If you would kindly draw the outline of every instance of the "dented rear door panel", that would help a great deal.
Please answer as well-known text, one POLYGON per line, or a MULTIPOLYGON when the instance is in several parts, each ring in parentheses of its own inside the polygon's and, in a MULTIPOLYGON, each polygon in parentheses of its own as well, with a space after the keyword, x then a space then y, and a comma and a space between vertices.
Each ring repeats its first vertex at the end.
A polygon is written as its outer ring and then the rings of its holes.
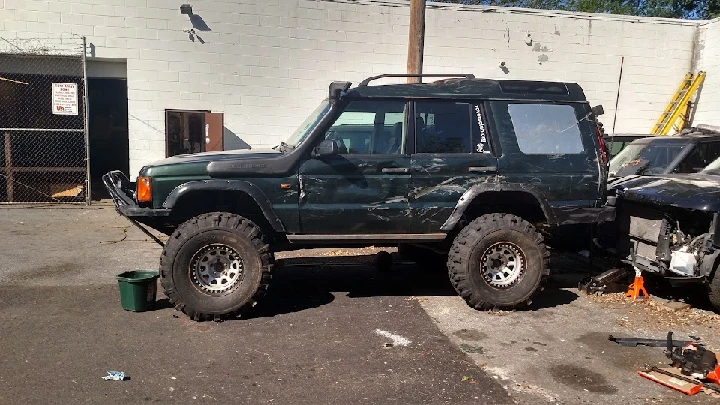
POLYGON ((466 153, 453 155, 416 154, 411 157, 412 177, 409 198, 412 213, 411 232, 416 233, 430 233, 440 231, 443 224, 450 216, 460 199, 467 190, 478 184, 495 184, 497 172, 497 158, 489 154, 466 153))
POLYGON ((589 105, 581 103, 555 103, 543 102, 527 103, 489 102, 492 114, 491 131, 498 140, 502 151, 498 161, 499 181, 506 183, 515 183, 528 185, 540 193, 559 218, 565 217, 564 213, 574 208, 589 207, 600 207, 604 194, 604 185, 606 174, 599 161, 595 125, 591 119, 589 105), (508 105, 526 104, 518 108, 508 105), (544 129, 542 123, 547 123, 549 127, 544 129), (557 119, 550 118, 557 112, 557 119), (516 135, 516 131, 521 134, 520 138, 516 135), (534 104, 528 108, 527 104, 534 104))

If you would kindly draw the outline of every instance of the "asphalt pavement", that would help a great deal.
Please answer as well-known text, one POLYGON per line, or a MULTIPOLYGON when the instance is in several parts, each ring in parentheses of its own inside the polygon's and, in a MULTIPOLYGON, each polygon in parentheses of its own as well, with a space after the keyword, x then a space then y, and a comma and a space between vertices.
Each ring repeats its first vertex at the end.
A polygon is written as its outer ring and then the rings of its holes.
POLYGON ((158 309, 140 314, 121 310, 115 275, 126 270, 156 268, 160 249, 107 206, 89 208, 8 208, 0 210, 0 335, 4 352, 0 359, 0 404, 94 403, 455 403, 513 403, 513 399, 495 378, 489 376, 439 330, 414 297, 425 294, 452 294, 445 279, 431 274, 417 278, 412 266, 401 267, 390 273, 380 273, 368 264, 371 257, 359 256, 348 258, 319 257, 286 259, 288 265, 276 271, 269 296, 242 319, 200 323, 190 321, 159 295, 158 309), (106 381, 101 378, 110 370, 122 371, 130 378, 125 381, 106 381))
MULTIPOLYGON (((0 404, 95 403, 176 403, 321 404, 328 403, 579 404, 655 403, 660 404, 711 404, 718 400, 704 393, 689 397, 639 377, 636 372, 646 365, 668 365, 661 348, 625 348, 607 340, 607 335, 661 338, 671 329, 680 340, 697 335, 708 348, 720 353, 719 316, 702 308, 667 310, 651 284, 652 301, 633 303, 619 295, 588 297, 577 292, 577 281, 589 271, 583 263, 564 262, 553 254, 551 281, 527 311, 478 312, 468 307, 450 286, 445 269, 401 263, 388 272, 378 272, 371 264, 376 249, 321 249, 279 253, 284 264, 274 274, 268 296, 241 319, 196 323, 172 308, 160 292, 157 309, 139 314, 121 309, 115 275, 128 270, 157 268, 161 248, 104 203, 92 207, 74 206, 1 207, 0 214, 0 404), (110 370, 124 371, 129 378, 125 381, 106 381, 101 378, 110 370)), ((684 293, 674 289, 665 298, 680 299, 684 293)), ((693 300, 702 306, 702 293, 693 300)))

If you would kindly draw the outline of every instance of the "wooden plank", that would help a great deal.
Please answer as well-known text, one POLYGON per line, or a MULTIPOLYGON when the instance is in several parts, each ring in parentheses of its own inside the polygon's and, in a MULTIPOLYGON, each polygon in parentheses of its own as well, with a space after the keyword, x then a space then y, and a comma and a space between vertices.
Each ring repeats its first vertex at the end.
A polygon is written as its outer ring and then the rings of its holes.
POLYGON ((9 132, 4 133, 4 142, 5 164, 4 170, 5 172, 6 186, 7 202, 14 202, 14 184, 12 163, 11 142, 11 136, 9 132))

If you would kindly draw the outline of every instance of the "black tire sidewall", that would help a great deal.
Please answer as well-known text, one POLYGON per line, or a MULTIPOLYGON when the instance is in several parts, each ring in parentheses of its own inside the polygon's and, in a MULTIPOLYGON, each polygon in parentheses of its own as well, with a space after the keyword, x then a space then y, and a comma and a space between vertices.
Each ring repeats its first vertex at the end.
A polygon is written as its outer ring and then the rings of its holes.
POLYGON ((483 235, 477 239, 467 259, 466 270, 469 281, 472 287, 473 294, 477 294, 480 300, 492 303, 499 307, 508 307, 529 299, 534 293, 541 281, 544 269, 544 258, 541 250, 531 237, 515 229, 499 229, 483 235), (518 281, 510 287, 501 289, 489 285, 482 275, 480 259, 486 250, 493 245, 501 242, 508 242, 514 244, 521 250, 526 262, 518 281))
POLYGON ((189 237, 179 248, 173 261, 171 270, 172 282, 177 292, 178 296, 182 298, 183 303, 197 312, 208 314, 224 314, 235 311, 250 302, 261 284, 262 276, 262 261, 259 253, 250 238, 224 229, 213 229, 200 232, 189 237), (241 281, 232 289, 220 294, 210 294, 202 291, 192 282, 190 265, 193 257, 201 248, 213 244, 223 244, 235 249, 241 257, 243 264, 243 273, 241 281))

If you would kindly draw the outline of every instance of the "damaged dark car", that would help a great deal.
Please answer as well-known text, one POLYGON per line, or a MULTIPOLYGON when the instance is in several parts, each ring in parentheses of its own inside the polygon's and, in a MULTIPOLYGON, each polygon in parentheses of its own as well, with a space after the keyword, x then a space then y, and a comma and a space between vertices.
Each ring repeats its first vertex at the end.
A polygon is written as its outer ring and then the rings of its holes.
POLYGON ((612 234, 618 235, 615 244, 618 254, 624 262, 641 271, 661 276, 672 284, 698 283, 705 286, 710 302, 720 312, 720 277, 717 273, 720 255, 720 158, 699 172, 691 174, 671 174, 660 176, 628 176, 615 185, 613 191, 617 196, 617 217, 612 234))
POLYGON ((353 246, 397 246, 402 255, 412 255, 421 249, 441 254, 453 286, 469 305, 478 309, 513 308, 529 304, 549 272, 546 236, 550 230, 566 225, 589 224, 613 220, 615 211, 607 202, 607 158, 596 118, 602 108, 591 108, 580 86, 573 83, 477 79, 470 75, 453 75, 433 83, 369 85, 372 80, 409 75, 383 75, 366 79, 357 88, 346 82, 331 83, 328 96, 291 137, 270 150, 245 150, 175 156, 142 168, 134 184, 121 171, 108 172, 103 178, 119 212, 144 230, 148 227, 169 235, 160 260, 160 281, 171 303, 197 321, 243 312, 266 293, 274 266, 274 252, 310 247, 353 246))

